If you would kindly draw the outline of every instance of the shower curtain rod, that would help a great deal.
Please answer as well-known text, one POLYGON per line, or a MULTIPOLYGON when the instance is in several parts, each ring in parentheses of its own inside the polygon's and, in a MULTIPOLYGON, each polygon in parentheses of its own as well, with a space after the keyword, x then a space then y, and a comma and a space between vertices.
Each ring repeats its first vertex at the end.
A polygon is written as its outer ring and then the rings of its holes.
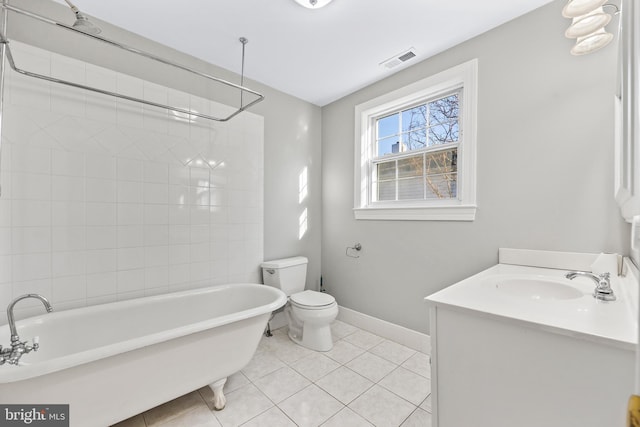
POLYGON ((2 8, 40 21, 45 23, 63 28, 100 41, 127 51, 188 72, 207 79, 239 90, 241 103, 240 107, 231 114, 225 117, 217 117, 182 108, 167 105, 93 87, 32 72, 21 69, 16 66, 9 44, 9 40, 0 31, 0 44, 6 48, 6 54, 10 67, 15 71, 24 75, 95 92, 110 96, 169 110, 214 121, 226 122, 248 108, 256 104, 264 99, 264 95, 248 88, 201 72, 162 58, 141 50, 128 46, 94 34, 86 33, 73 27, 16 7, 3 3, 2 8), (254 95, 258 98, 245 105, 241 105, 244 92, 254 95))

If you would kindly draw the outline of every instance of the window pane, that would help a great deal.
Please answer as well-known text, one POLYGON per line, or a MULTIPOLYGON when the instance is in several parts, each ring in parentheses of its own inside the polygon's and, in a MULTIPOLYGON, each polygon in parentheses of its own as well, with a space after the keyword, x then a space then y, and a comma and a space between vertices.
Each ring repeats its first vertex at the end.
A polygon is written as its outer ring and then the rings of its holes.
POLYGON ((399 140, 399 136, 389 137, 378 141, 378 156, 382 156, 388 154, 397 153, 401 152, 399 140))
POLYGON ((377 120, 377 138, 380 139, 390 136, 398 134, 399 130, 399 114, 396 113, 394 114, 377 120))
POLYGON ((457 197, 457 173, 449 173, 445 174, 429 175, 425 178, 426 184, 426 199, 449 199, 457 197))
POLYGON ((396 181, 394 180, 392 181, 386 181, 378 183, 378 196, 377 201, 391 201, 396 200, 395 196, 396 188, 396 181))
POLYGON ((418 178, 403 179, 398 181, 398 200, 422 200, 424 197, 424 189, 422 176, 418 178))
POLYGON ((423 128, 419 130, 410 132, 403 134, 403 139, 405 151, 417 150, 425 148, 427 145, 427 139, 426 135, 428 130, 423 128))
POLYGON ((448 199, 457 198, 457 147, 449 149, 418 154, 413 156, 376 164, 377 201, 411 200, 448 199))
POLYGON ((411 157, 398 160, 398 177, 400 178, 413 177, 417 176, 419 177, 423 176, 423 155, 411 157))
POLYGON ((457 172, 457 148, 446 150, 429 153, 426 153, 426 174, 438 174, 448 172, 457 172))
POLYGON ((425 104, 406 110, 402 111, 402 131, 405 132, 421 128, 425 128, 427 125, 427 108, 426 104, 425 104))
POLYGON ((377 173, 378 181, 380 181, 392 179, 396 179, 396 164, 395 160, 390 162, 382 163, 378 164, 377 169, 377 173))
MULTIPOLYGON (((376 164, 375 192, 377 201, 450 199, 457 198, 457 157, 458 147, 417 154, 410 157, 384 161, 376 164)), ((377 120, 377 156, 382 156, 409 152, 415 150, 423 150, 430 146, 459 142, 459 97, 457 93, 449 96, 390 115, 377 120), (399 125, 403 128, 399 134, 399 125)))
POLYGON ((429 145, 436 145, 448 143, 453 142, 458 142, 459 130, 458 122, 449 122, 451 123, 439 124, 429 128, 429 145))
POLYGON ((453 120, 457 122, 459 117, 459 99, 458 94, 455 94, 429 103, 429 120, 431 126, 439 123, 445 123, 453 120))

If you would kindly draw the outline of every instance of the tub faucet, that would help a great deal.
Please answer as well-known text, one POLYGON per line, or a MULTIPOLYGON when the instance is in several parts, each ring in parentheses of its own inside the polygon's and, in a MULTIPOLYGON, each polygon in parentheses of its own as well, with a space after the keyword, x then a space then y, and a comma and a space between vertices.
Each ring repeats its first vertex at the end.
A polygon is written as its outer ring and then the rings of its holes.
POLYGON ((610 272, 602 273, 598 275, 589 272, 577 271, 568 272, 565 276, 566 278, 571 280, 578 276, 582 276, 587 277, 591 279, 597 284, 593 294, 593 297, 599 300, 606 301, 615 301, 616 297, 610 285, 610 272))
POLYGON ((23 354, 38 350, 39 346, 38 337, 34 337, 32 345, 27 344, 27 341, 21 342, 17 332, 13 312, 15 304, 22 299, 33 298, 40 300, 43 304, 48 312, 54 311, 47 298, 37 294, 25 294, 14 299, 9 305, 7 309, 7 315, 11 336, 10 338, 11 342, 10 347, 3 348, 0 344, 0 365, 7 363, 14 365, 17 365, 23 354))

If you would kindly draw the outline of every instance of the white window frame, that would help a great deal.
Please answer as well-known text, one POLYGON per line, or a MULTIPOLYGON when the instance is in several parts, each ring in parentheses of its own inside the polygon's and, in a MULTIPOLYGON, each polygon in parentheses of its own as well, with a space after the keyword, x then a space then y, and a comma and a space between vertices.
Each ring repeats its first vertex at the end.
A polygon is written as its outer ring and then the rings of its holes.
POLYGON ((477 208, 476 201, 477 93, 477 78, 478 60, 474 59, 356 106, 355 111, 354 217, 358 220, 425 220, 448 221, 474 221, 477 208), (460 108, 460 137, 458 145, 457 182, 457 197, 453 199, 372 202, 372 159, 376 157, 375 142, 376 120, 388 114, 450 92, 462 88, 462 104, 460 108))

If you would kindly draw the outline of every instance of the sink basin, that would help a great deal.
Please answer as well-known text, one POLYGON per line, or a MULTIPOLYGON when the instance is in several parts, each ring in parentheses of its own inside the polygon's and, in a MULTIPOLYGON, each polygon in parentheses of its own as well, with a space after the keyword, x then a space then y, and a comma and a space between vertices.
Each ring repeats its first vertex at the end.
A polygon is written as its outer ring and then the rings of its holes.
POLYGON ((532 277, 509 277, 507 278, 493 278, 496 289, 504 293, 514 296, 536 300, 563 300, 580 298, 586 294, 571 286, 556 280, 544 278, 532 277))

